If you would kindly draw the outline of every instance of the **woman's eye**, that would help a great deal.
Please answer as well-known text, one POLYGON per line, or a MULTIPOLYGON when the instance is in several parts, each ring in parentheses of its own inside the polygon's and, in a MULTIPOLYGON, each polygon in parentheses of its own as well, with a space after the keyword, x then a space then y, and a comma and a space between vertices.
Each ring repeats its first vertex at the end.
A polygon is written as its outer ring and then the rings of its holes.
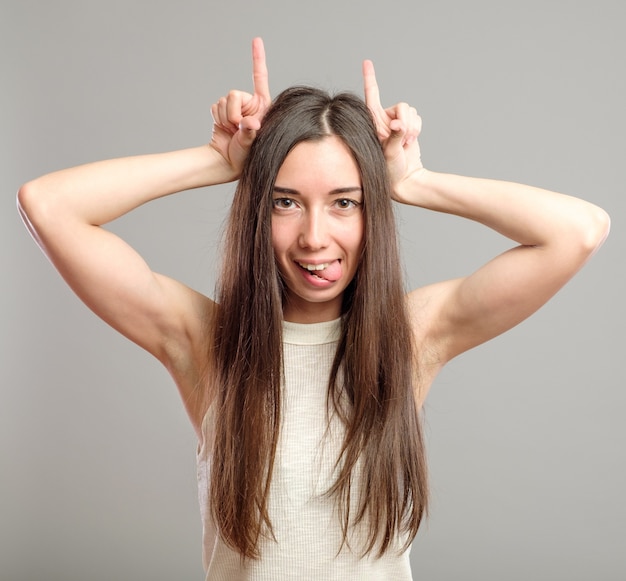
POLYGON ((337 207, 341 209, 349 209, 354 208, 358 206, 358 202, 355 201, 350 199, 340 199, 336 201, 336 203, 337 207))
POLYGON ((292 208, 294 204, 292 199, 287 198, 279 198, 274 200, 274 207, 281 209, 288 209, 292 208))

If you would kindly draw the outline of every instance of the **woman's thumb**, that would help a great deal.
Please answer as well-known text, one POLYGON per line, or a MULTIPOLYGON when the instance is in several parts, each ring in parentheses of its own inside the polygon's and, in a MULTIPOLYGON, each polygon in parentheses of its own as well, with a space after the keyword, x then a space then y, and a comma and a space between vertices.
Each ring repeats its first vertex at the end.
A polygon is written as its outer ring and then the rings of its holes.
POLYGON ((260 127, 260 122, 254 117, 250 116, 242 118, 242 119, 239 125, 238 140, 241 147, 247 152, 255 138, 257 131, 260 127))
POLYGON ((384 146, 384 151, 387 158, 395 158, 397 154, 399 154, 404 144, 404 139, 406 131, 400 120, 393 120, 389 127, 391 132, 384 146))

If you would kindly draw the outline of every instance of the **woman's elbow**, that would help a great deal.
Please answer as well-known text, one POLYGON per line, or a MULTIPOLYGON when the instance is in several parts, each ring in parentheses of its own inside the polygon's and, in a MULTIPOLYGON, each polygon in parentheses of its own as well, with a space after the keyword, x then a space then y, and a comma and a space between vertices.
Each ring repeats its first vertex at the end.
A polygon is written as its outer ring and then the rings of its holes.
POLYGON ((24 184, 20 187, 17 193, 17 209, 22 219, 29 229, 39 228, 43 226, 49 218, 51 208, 50 201, 50 196, 46 196, 46 191, 37 179, 24 184))
POLYGON ((17 193, 17 209, 24 224, 37 243, 43 248, 43 242, 44 232, 50 227, 46 226, 51 222, 50 213, 49 202, 43 192, 38 181, 34 180, 21 185, 17 193))
POLYGON ((38 188, 36 180, 23 184, 19 189, 17 193, 17 207, 22 219, 32 222, 34 217, 37 213, 37 208, 41 201, 41 196, 37 194, 38 188))
POLYGON ((608 236, 610 229, 610 216, 605 210, 597 206, 592 205, 589 211, 588 217, 585 222, 585 226, 581 236, 581 243, 583 247, 583 252, 590 256, 594 254, 602 245, 608 236))

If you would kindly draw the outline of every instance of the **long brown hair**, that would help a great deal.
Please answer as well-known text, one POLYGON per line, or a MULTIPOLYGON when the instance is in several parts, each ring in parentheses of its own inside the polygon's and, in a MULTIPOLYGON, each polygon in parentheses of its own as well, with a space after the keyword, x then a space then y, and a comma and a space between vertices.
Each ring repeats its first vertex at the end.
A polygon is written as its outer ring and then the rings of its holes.
POLYGON ((405 549, 414 538, 427 506, 427 476, 422 428, 415 401, 416 366, 403 289, 394 218, 384 158, 369 111, 361 99, 346 92, 333 96, 312 87, 293 87, 280 94, 269 109, 251 149, 235 193, 226 234, 222 271, 216 297, 219 304, 211 332, 212 385, 215 389, 215 437, 212 450, 210 496, 213 518, 223 540, 244 558, 258 558, 260 537, 274 538, 268 507, 274 459, 279 437, 281 410, 283 288, 271 244, 271 209, 275 177, 289 152, 300 142, 336 135, 344 141, 351 151, 362 175, 365 240, 359 268, 343 297, 342 330, 329 381, 328 402, 345 425, 345 436, 337 464, 339 477, 328 492, 339 502, 344 543, 352 525, 366 526, 368 542, 362 553, 384 554, 400 536, 405 549), (357 504, 350 496, 357 490, 357 504))

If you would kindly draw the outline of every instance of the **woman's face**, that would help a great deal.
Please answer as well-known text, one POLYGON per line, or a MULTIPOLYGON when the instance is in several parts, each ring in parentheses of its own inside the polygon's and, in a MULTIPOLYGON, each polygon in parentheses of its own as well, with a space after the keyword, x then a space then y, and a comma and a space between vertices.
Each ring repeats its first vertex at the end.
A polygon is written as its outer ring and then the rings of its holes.
POLYGON ((337 136, 330 136, 321 140, 301 142, 287 156, 277 175, 273 196, 272 223, 272 242, 279 270, 285 285, 284 319, 289 321, 306 323, 328 321, 340 316, 343 293, 357 271, 363 244, 364 221, 362 184, 358 167, 348 147, 337 136))

